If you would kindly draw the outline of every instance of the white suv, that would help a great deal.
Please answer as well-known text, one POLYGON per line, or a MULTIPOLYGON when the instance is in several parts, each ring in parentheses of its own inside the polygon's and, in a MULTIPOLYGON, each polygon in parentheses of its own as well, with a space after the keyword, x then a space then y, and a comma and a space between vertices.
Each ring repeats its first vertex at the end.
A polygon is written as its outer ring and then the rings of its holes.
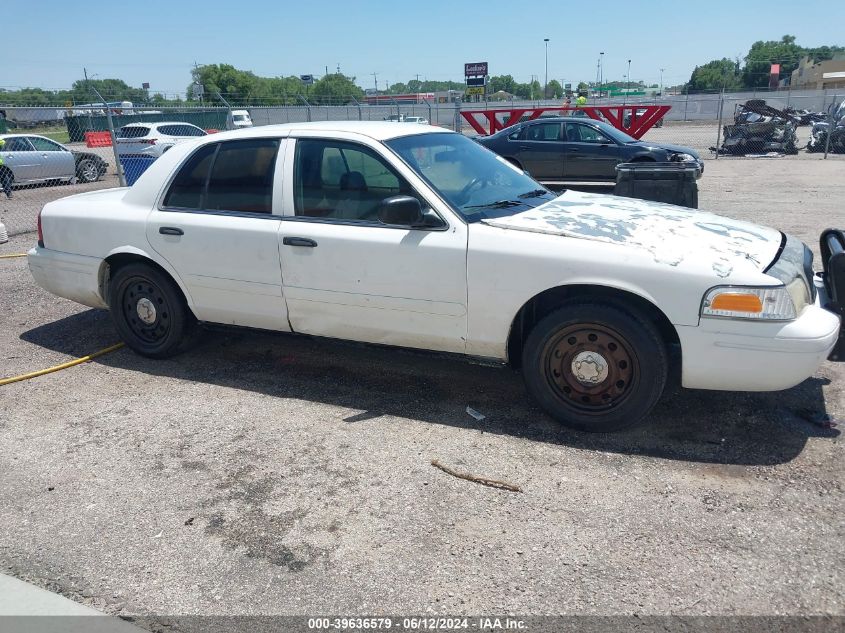
POLYGON ((124 156, 144 156, 154 158, 159 157, 177 143, 207 135, 206 131, 192 124, 181 122, 158 122, 156 123, 134 123, 123 126, 116 132, 116 141, 118 154, 124 156))

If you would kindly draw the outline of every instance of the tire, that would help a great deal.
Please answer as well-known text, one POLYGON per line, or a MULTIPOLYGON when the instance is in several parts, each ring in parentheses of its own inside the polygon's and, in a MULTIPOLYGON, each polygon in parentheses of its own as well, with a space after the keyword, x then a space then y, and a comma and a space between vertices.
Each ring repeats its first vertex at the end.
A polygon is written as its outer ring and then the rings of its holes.
POLYGON ((118 269, 111 279, 109 286, 110 312, 119 334, 128 347, 143 356, 160 359, 170 357, 180 352, 185 344, 191 340, 196 322, 179 287, 166 275, 151 266, 141 263, 132 263, 118 269))
POLYGON ((643 420, 660 398, 667 380, 668 358, 664 343, 655 327, 635 310, 613 304, 595 301, 579 301, 563 306, 542 319, 531 331, 523 349, 522 368, 527 389, 544 410, 566 427, 589 432, 612 432, 632 427, 643 420))
POLYGON ((76 167, 76 174, 79 181, 83 183, 88 183, 97 181, 100 177, 101 173, 98 164, 92 159, 86 158, 79 161, 76 167))

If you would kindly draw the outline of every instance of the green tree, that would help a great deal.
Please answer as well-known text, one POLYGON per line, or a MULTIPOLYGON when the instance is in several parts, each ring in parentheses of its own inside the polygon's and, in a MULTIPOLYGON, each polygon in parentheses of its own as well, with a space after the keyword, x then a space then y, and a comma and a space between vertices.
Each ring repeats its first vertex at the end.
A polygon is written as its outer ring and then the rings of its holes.
POLYGON ((316 82, 309 92, 312 101, 319 104, 328 104, 341 105, 354 102, 363 98, 364 94, 363 90, 354 84, 354 78, 350 78, 338 73, 326 75, 316 82))
POLYGON ((516 94, 517 83, 511 75, 502 75, 490 77, 489 84, 489 91, 492 93, 500 91, 504 91, 512 94, 516 94))
POLYGON ((563 96, 563 89, 561 83, 554 79, 549 82, 547 88, 549 98, 559 98, 563 96))
POLYGON ((780 75, 788 75, 797 67, 801 57, 806 53, 795 41, 795 36, 785 35, 778 41, 757 41, 751 47, 745 59, 745 65, 742 71, 742 80, 745 88, 760 88, 767 87, 769 83, 770 68, 772 64, 780 64, 780 75))
POLYGON ((738 90, 743 87, 743 83, 738 62, 726 58, 718 60, 713 60, 701 66, 696 66, 692 73, 689 81, 686 86, 685 93, 696 92, 718 90, 738 90))

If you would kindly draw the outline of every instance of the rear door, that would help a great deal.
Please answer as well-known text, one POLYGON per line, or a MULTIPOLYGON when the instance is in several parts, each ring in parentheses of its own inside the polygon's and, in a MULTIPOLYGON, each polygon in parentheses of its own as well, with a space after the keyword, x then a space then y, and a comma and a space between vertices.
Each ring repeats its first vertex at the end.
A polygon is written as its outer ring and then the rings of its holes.
POLYGON ((615 167, 621 160, 621 151, 618 144, 592 125, 573 122, 564 123, 566 137, 563 166, 565 180, 599 180, 604 181, 616 179, 615 167))
POLYGON ((175 175, 159 204, 147 218, 147 238, 152 247, 173 267, 187 289, 193 309, 198 319, 211 322, 278 330, 289 330, 286 307, 283 295, 278 242, 281 202, 280 187, 274 187, 277 172, 283 168, 279 148, 284 145, 284 139, 258 138, 205 144, 192 153, 175 175))
POLYGON ((563 147, 562 124, 558 122, 536 122, 525 125, 520 132, 517 141, 510 140, 511 145, 516 143, 517 151, 515 156, 524 169, 528 171, 533 178, 543 181, 561 180, 563 176, 563 147))
POLYGON ((1 152, 4 164, 12 171, 16 182, 25 182, 40 179, 40 168, 39 157, 34 148, 26 137, 6 137, 6 142, 1 152))
POLYGON ((48 139, 36 136, 29 136, 28 139, 33 146, 41 162, 41 168, 42 178, 71 178, 75 176, 75 160, 71 152, 60 145, 48 139))
POLYGON ((150 137, 151 126, 137 126, 129 125, 120 128, 116 134, 116 141, 118 153, 122 155, 127 155, 140 154, 145 150, 150 149, 151 141, 150 137))

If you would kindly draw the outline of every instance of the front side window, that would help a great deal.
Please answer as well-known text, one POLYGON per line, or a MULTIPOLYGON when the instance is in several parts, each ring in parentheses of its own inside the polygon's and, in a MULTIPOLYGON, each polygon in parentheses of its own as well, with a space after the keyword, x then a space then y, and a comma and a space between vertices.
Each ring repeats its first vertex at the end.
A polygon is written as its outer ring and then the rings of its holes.
POLYGON ((64 148, 52 141, 37 137, 28 137, 28 139, 37 151, 53 152, 56 151, 64 151, 64 148))
POLYGON ((296 153, 294 181, 295 215, 302 216, 358 221, 378 221, 378 209, 383 200, 396 195, 415 195, 409 184, 375 152, 361 145, 339 141, 300 139, 296 143, 296 153))
POLYGON ((602 144, 613 143, 610 138, 597 129, 591 126, 574 123, 566 123, 567 140, 571 142, 578 142, 602 144))
POLYGON ((174 179, 163 201, 165 207, 190 210, 225 211, 247 213, 271 214, 274 173, 279 141, 275 139, 251 139, 205 145, 191 155, 174 179))

